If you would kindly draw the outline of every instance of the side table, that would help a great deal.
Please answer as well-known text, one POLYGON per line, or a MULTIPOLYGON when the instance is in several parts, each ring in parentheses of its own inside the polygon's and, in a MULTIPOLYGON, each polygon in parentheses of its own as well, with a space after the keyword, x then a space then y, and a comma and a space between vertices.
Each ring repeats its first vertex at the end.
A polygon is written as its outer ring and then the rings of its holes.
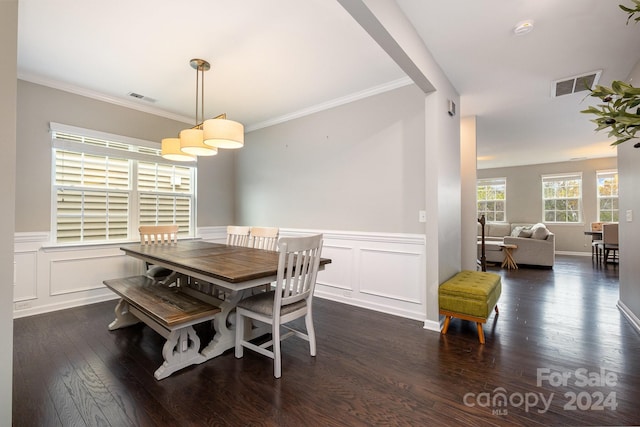
POLYGON ((519 269, 513 257, 512 251, 517 249, 517 245, 513 244, 500 244, 500 246, 504 252, 505 256, 503 261, 501 265, 502 268, 508 268, 509 270, 514 269, 519 269))

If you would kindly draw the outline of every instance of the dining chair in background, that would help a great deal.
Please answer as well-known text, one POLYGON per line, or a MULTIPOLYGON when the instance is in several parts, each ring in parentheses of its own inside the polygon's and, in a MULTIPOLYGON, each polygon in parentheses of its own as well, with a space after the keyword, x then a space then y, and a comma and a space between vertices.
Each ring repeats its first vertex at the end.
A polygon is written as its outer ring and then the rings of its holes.
POLYGON ((612 260, 616 260, 619 256, 618 250, 619 248, 618 225, 617 223, 606 223, 602 225, 602 243, 603 263, 605 264, 608 262, 609 254, 612 253, 612 260))
MULTIPOLYGON (((176 224, 166 225, 142 226, 139 227, 140 239, 141 244, 146 245, 173 244, 177 243, 177 238, 180 227, 176 224)), ((147 262, 145 265, 146 271, 145 275, 154 280, 166 285, 171 283, 175 280, 176 272, 161 266, 151 265, 147 262)))
MULTIPOLYGON (((592 251, 592 260, 595 259, 595 261, 599 263, 602 255, 600 251, 602 244, 602 237, 601 239, 602 234, 599 235, 599 238, 592 234, 592 243, 591 247, 592 251)), ((603 222, 592 222, 590 225, 590 231, 593 233, 602 232, 602 228, 603 222)))
POLYGON ((316 356, 316 344, 312 313, 312 302, 323 243, 322 234, 310 236, 280 238, 277 247, 279 256, 276 285, 275 289, 248 297, 239 302, 236 309, 236 331, 235 358, 242 358, 244 347, 274 359, 274 378, 281 378, 281 341, 293 334, 308 341, 311 356, 316 356), (245 318, 272 325, 272 339, 259 345, 245 339, 245 326, 251 322, 245 322, 245 318), (301 317, 305 318, 306 333, 288 326, 286 324, 301 317), (287 329, 286 333, 281 335, 281 327, 287 329))
MULTIPOLYGON (((251 226, 250 235, 248 246, 253 248, 273 251, 277 250, 278 239, 279 235, 279 227, 259 227, 251 226)), ((271 283, 266 283, 264 290, 267 291, 271 290, 271 283)))
POLYGON ((247 246, 249 242, 249 235, 251 227, 247 226, 227 226, 227 236, 226 243, 227 245, 242 246, 247 246))
POLYGON ((277 246, 279 234, 279 228, 275 227, 251 227, 249 241, 248 246, 254 248, 274 251, 277 250, 277 246))

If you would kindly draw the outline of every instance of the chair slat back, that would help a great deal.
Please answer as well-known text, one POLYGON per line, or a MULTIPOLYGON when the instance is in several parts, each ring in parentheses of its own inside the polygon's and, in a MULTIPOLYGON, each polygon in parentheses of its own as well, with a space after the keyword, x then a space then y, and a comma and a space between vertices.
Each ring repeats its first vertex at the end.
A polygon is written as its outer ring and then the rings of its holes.
POLYGON ((250 226, 227 226, 227 237, 226 244, 236 246, 247 246, 249 241, 250 226))
POLYGON ((602 239, 605 245, 615 244, 619 244, 618 233, 618 223, 605 223, 602 227, 603 238, 602 239))
POLYGON ((603 222, 592 222, 591 225, 591 231, 594 232, 601 232, 602 230, 603 222))
POLYGON ((179 227, 176 223, 171 225, 143 226, 139 226, 140 240, 142 244, 164 244, 177 243, 177 238, 179 227))
POLYGON ((315 286, 320 260, 323 242, 323 236, 320 234, 311 236, 281 238, 278 243, 278 248, 280 252, 274 303, 274 314, 278 311, 280 307, 305 299, 310 303, 315 286))
POLYGON ((275 227, 251 227, 250 233, 250 237, 248 246, 254 248, 268 250, 273 251, 277 250, 277 246, 279 233, 279 228, 275 227))

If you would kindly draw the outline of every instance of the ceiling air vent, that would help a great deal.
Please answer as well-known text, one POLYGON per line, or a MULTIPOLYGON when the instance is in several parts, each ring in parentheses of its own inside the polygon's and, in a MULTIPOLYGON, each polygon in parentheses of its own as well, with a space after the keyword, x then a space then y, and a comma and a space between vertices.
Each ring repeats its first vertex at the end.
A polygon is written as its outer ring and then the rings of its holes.
POLYGON ((132 92, 130 92, 129 91, 128 96, 151 103, 155 103, 158 101, 157 100, 140 94, 132 92))
POLYGON ((602 70, 598 71, 592 72, 586 74, 570 77, 559 80, 553 82, 551 96, 556 97, 586 91, 593 89, 598 82, 602 70))

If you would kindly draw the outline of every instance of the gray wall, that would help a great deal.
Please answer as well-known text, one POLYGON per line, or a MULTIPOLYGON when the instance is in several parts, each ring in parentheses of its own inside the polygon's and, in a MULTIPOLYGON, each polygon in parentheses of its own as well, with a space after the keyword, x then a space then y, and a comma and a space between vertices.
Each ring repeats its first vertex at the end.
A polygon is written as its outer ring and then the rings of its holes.
POLYGON ((255 131, 247 135, 245 147, 237 153, 237 223, 248 225, 269 225, 294 228, 412 233, 424 233, 424 224, 418 223, 418 211, 425 207, 425 184, 424 180, 425 156, 425 117, 424 94, 414 84, 405 87, 271 127, 255 131))
MULTIPOLYGON (((640 319, 640 263, 637 262, 640 250, 640 148, 632 147, 638 140, 633 140, 618 146, 618 163, 620 194, 620 205, 621 213, 619 226, 621 255, 620 268, 620 301, 632 312, 636 319, 640 319), (632 221, 626 221, 626 210, 632 210, 632 221)), ((635 87, 640 87, 640 61, 639 60, 628 79, 635 87)))
POLYGON ((621 144, 618 149, 619 157, 618 163, 620 195, 620 209, 621 209, 619 226, 620 242, 620 299, 636 317, 640 319, 640 265, 637 260, 640 253, 640 184, 640 149, 633 147, 634 141, 621 144), (632 211, 632 221, 627 221, 626 216, 627 209, 632 211))
POLYGON ((477 171, 478 178, 507 177, 507 222, 516 222, 529 223, 542 222, 542 201, 541 176, 547 174, 582 172, 583 184, 583 219, 584 223, 575 225, 548 225, 548 228, 556 234, 556 251, 569 252, 591 252, 591 239, 583 234, 590 223, 596 221, 597 211, 596 170, 617 169, 617 161, 615 157, 581 161, 553 163, 514 167, 487 169, 481 169, 477 171))
MULTIPOLYGON (((164 137, 175 136, 187 125, 176 121, 36 84, 18 80, 17 172, 16 232, 50 231, 51 187, 51 136, 49 130, 49 122, 55 122, 129 137, 158 142, 164 137)), ((225 225, 233 221, 234 188, 232 181, 234 152, 221 151, 219 155, 208 158, 202 156, 198 161, 198 180, 197 217, 199 226, 225 225)))
POLYGON ((477 206, 476 202, 477 188, 476 184, 477 178, 476 118, 474 115, 461 118, 460 128, 461 134, 460 140, 461 150, 461 172, 462 182, 461 195, 462 201, 461 210, 462 214, 461 237, 461 268, 468 270, 475 270, 477 265, 477 206))
POLYGON ((12 412, 13 345, 13 282, 14 265, 13 261, 14 237, 15 175, 16 131, 17 29, 18 1, 0 1, 0 71, 0 148, 2 152, 0 159, 0 193, 2 197, 2 221, 0 221, 0 297, 0 341, 3 345, 4 350, 0 352, 0 426, 11 426, 12 412))

